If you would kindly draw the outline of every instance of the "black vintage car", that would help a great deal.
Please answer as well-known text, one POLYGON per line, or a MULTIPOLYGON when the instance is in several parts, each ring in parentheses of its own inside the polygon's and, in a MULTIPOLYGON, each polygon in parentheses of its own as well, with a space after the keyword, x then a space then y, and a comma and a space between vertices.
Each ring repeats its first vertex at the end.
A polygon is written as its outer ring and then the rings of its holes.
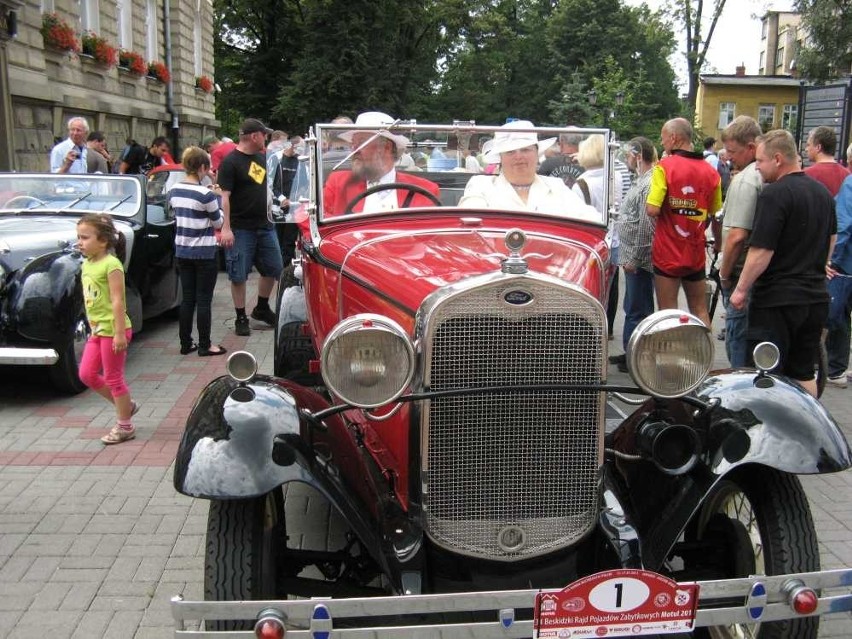
POLYGON ((143 182, 136 176, 34 174, 1 174, 0 179, 0 366, 45 366, 55 387, 62 392, 77 393, 84 389, 77 373, 78 361, 89 332, 84 311, 80 272, 83 257, 76 249, 76 224, 82 215, 92 212, 109 213, 127 240, 126 277, 127 308, 135 332, 141 331, 144 320, 176 307, 181 302, 174 248, 175 222, 161 204, 148 204, 143 182))

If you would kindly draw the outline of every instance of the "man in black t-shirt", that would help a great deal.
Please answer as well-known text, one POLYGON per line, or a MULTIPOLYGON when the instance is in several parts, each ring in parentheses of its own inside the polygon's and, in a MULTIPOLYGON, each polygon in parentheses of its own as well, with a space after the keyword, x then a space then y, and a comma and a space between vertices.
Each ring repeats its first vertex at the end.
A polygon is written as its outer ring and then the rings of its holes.
POLYGON ((774 130, 761 137, 756 152, 756 166, 766 184, 758 198, 747 258, 730 303, 737 309, 744 309, 750 289, 751 297, 748 307, 748 340, 750 348, 762 341, 771 341, 780 348, 782 373, 799 382, 813 396, 818 395, 814 375, 821 332, 826 323, 829 299, 826 284, 826 265, 836 238, 837 225, 834 201, 827 189, 804 174, 799 167, 795 141, 788 131, 774 130))
POLYGON ((222 206, 224 218, 220 241, 225 249, 226 264, 236 313, 235 334, 247 337, 251 332, 245 310, 246 281, 253 264, 260 274, 257 303, 251 314, 252 318, 275 326, 276 316, 269 306, 270 295, 283 266, 279 244, 270 219, 271 192, 267 184, 266 161, 264 150, 266 137, 273 131, 256 119, 246 119, 240 129, 238 146, 219 164, 218 183, 222 191, 222 206))
POLYGON ((577 161, 576 156, 579 144, 583 139, 583 135, 568 133, 561 133, 559 137, 560 154, 546 159, 539 167, 537 174, 560 178, 569 188, 573 186, 578 178, 585 170, 577 161))

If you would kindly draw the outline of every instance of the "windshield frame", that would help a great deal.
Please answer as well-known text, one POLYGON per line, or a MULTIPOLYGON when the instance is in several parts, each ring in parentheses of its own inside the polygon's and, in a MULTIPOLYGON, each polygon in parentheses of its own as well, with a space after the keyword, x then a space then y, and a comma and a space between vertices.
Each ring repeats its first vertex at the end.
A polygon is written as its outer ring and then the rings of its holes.
POLYGON ((130 219, 138 215, 146 200, 142 181, 136 176, 92 174, 14 173, 0 173, 0 216, 19 215, 74 215, 81 216, 87 213, 105 213, 118 218, 130 219), (3 207, 14 198, 21 198, 21 206, 3 207))
MULTIPOLYGON (((338 147, 332 155, 330 140, 342 141, 339 135, 348 131, 375 132, 373 138, 383 131, 396 135, 401 135, 418 142, 407 149, 429 146, 423 143, 423 136, 427 136, 433 145, 447 147, 446 141, 454 136, 458 141, 463 135, 472 136, 493 137, 496 132, 530 132, 530 128, 510 126, 478 125, 468 122, 457 122, 453 124, 426 124, 400 120, 390 125, 330 124, 322 123, 316 125, 306 138, 310 167, 310 190, 311 198, 306 207, 311 222, 312 234, 315 229, 317 237, 321 227, 354 219, 365 219, 385 216, 399 213, 400 209, 340 216, 329 216, 324 213, 326 205, 322 186, 330 173, 329 167, 339 167, 344 164, 346 158, 340 159, 342 151, 338 147)), ((604 155, 604 180, 610 187, 604 189, 604 212, 600 219, 600 226, 606 226, 614 212, 614 203, 611 195, 616 174, 613 170, 613 161, 615 150, 620 147, 610 129, 587 127, 533 127, 539 140, 564 134, 587 136, 597 134, 603 134, 607 151, 604 155)), ((557 212, 530 212, 530 214, 550 218, 575 220, 571 215, 557 212)), ((485 209, 473 209, 454 206, 442 206, 439 211, 456 210, 468 215, 485 209)), ((496 213, 518 214, 518 210, 509 209, 487 209, 496 213)), ((350 143, 347 158, 354 153, 350 143)), ((465 173, 456 169, 448 172, 465 173)), ((429 176, 435 175, 430 171, 429 176)))

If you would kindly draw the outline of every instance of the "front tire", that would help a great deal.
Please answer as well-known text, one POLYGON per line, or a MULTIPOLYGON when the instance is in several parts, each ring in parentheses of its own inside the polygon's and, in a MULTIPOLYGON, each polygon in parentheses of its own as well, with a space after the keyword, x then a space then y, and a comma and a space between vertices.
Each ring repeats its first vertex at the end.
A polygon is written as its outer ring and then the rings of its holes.
MULTIPOLYGON (((276 598, 275 585, 281 550, 286 546, 286 531, 282 491, 280 487, 263 496, 251 499, 229 500, 211 500, 209 509, 204 579, 206 600, 227 601, 270 599, 276 598)), ((207 628, 214 630, 243 630, 253 628, 254 620, 222 620, 206 622, 207 628)))
POLYGON ((83 392, 87 388, 79 378, 79 364, 86 343, 90 334, 90 328, 81 303, 71 330, 71 334, 65 346, 60 349, 58 362, 49 367, 48 371, 50 382, 58 392, 71 395, 83 392))
MULTIPOLYGON (((797 477, 767 467, 752 467, 736 471, 719 483, 705 502, 691 529, 698 539, 719 546, 711 556, 723 558, 715 567, 719 572, 718 578, 746 577, 750 574, 772 575, 820 570, 818 542, 806 495, 797 477)), ((714 639, 817 639, 819 618, 815 616, 759 624, 710 627, 694 634, 714 639)))

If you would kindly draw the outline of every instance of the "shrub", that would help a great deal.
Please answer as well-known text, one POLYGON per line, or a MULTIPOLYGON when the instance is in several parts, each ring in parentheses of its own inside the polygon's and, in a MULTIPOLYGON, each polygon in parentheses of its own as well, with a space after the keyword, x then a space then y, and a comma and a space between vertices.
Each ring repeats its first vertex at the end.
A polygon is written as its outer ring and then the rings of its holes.
POLYGON ((80 52, 80 43, 77 38, 74 29, 54 12, 42 14, 42 26, 40 30, 44 40, 45 45, 64 51, 69 51, 75 53, 80 52))

